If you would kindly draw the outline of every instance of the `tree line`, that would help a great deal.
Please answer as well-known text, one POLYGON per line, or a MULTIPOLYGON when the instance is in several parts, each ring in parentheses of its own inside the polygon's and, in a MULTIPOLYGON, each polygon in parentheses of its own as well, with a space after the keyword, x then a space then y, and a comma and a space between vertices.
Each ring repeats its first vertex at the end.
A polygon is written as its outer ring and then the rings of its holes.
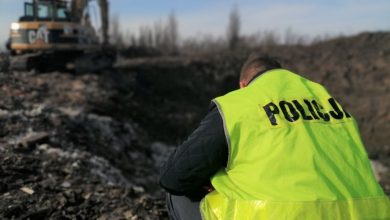
POLYGON ((297 34, 290 28, 286 30, 283 36, 273 31, 267 30, 250 35, 243 35, 241 32, 241 18, 238 7, 234 6, 230 12, 228 24, 226 28, 226 35, 218 38, 206 35, 205 36, 183 39, 180 38, 178 21, 176 16, 173 12, 163 21, 158 21, 151 25, 144 25, 139 27, 138 34, 133 33, 129 33, 124 34, 120 27, 119 16, 114 16, 111 20, 111 40, 113 44, 121 48, 130 46, 134 47, 151 48, 161 51, 165 54, 194 53, 215 51, 222 50, 229 50, 233 51, 239 48, 246 48, 262 46, 271 46, 283 44, 288 45, 305 45, 321 41, 329 37, 317 37, 313 39, 297 34))

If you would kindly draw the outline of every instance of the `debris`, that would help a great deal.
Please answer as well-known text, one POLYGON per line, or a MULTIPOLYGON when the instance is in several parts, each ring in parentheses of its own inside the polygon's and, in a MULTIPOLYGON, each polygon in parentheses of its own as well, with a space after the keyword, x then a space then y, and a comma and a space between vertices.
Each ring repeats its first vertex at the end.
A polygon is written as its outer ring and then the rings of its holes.
POLYGON ((30 132, 27 134, 19 140, 17 141, 17 145, 26 148, 31 146, 37 143, 47 140, 47 139, 49 136, 50 135, 46 132, 30 132))
POLYGON ((134 217, 134 215, 132 211, 128 211, 123 214, 125 218, 126 219, 130 219, 134 217))
POLYGON ((145 190, 143 187, 135 186, 134 186, 131 188, 135 191, 134 192, 138 193, 142 193, 146 191, 145 190))
POLYGON ((86 200, 87 200, 91 197, 92 193, 88 192, 89 193, 87 193, 82 197, 86 200))
POLYGON ((371 160, 371 165, 374 171, 375 176, 378 181, 380 181, 384 180, 386 175, 389 176, 390 174, 390 169, 383 164, 379 161, 375 160, 371 160))
POLYGON ((69 188, 71 185, 71 183, 67 181, 64 182, 60 185, 65 188, 69 188))
POLYGON ((7 192, 8 188, 8 185, 2 182, 0 182, 0 193, 4 193, 7 192))
POLYGON ((152 156, 155 162, 155 165, 157 169, 160 168, 162 164, 166 161, 170 154, 174 151, 175 147, 174 146, 170 146, 166 144, 159 142, 155 142, 151 144, 151 148, 153 153, 152 156))
POLYGON ((21 188, 20 189, 20 190, 30 195, 34 194, 34 190, 30 189, 32 188, 27 187, 23 187, 21 188))
POLYGON ((38 146, 38 149, 43 151, 47 151, 49 149, 49 145, 47 144, 42 144, 38 146))

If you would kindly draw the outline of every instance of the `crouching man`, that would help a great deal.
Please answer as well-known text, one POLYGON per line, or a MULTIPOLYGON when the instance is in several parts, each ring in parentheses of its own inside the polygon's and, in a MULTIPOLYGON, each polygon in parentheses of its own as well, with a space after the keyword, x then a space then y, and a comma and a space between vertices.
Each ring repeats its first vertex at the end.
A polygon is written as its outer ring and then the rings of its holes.
POLYGON ((210 111, 197 128, 182 145, 178 147, 161 169, 160 185, 167 191, 167 206, 171 219, 191 220, 196 219, 240 220, 244 219, 269 220, 292 219, 323 220, 390 219, 390 201, 375 179, 355 120, 328 92, 323 86, 285 69, 275 60, 253 54, 242 67, 239 84, 240 88, 223 96, 215 98, 210 111))

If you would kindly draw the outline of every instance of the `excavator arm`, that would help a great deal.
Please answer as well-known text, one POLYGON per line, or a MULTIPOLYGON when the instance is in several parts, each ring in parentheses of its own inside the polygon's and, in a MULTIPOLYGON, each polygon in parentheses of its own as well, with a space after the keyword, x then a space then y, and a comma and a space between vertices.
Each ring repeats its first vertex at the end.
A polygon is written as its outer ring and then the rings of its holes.
POLYGON ((83 18, 83 14, 84 10, 88 5, 89 0, 72 0, 71 2, 71 6, 72 20, 75 22, 80 23, 81 19, 83 18))
MULTIPOLYGON (((108 10, 109 12, 109 7, 108 0, 97 0, 99 7, 100 11, 101 23, 102 27, 103 45, 107 45, 109 42, 109 37, 108 33, 109 27, 109 15, 108 10)), ((83 14, 85 9, 90 1, 91 0, 72 0, 71 3, 72 16, 75 22, 80 22, 83 17, 83 14)))
POLYGON ((109 42, 109 37, 108 33, 109 27, 109 15, 108 10, 109 12, 109 7, 108 0, 98 0, 99 2, 101 18, 102 29, 103 35, 103 45, 107 45, 109 42))

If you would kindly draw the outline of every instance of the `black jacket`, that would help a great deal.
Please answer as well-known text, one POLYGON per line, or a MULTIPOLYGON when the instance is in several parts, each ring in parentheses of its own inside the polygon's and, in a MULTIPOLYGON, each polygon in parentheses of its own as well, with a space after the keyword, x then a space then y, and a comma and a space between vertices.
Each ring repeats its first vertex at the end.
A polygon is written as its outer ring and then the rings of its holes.
POLYGON ((218 170, 226 166, 228 155, 228 149, 223 124, 222 118, 215 104, 212 104, 211 109, 194 132, 188 137, 188 139, 171 154, 167 162, 163 165, 160 176, 160 185, 170 193, 176 195, 184 195, 196 200, 203 198, 207 193, 207 186, 210 186, 210 177, 214 175, 218 170))

